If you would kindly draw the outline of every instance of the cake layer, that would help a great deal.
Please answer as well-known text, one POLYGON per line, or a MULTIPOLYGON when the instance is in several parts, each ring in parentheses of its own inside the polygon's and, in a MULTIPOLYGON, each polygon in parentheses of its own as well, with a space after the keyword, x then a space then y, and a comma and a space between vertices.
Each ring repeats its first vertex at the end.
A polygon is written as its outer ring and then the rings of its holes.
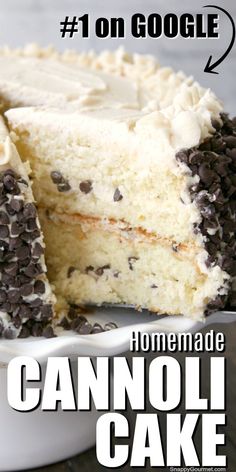
POLYGON ((167 140, 163 142, 160 130, 160 141, 139 135, 139 131, 131 130, 117 119, 111 122, 104 117, 104 113, 97 113, 96 118, 88 113, 83 115, 33 109, 20 109, 8 110, 7 117, 11 128, 17 135, 18 139, 16 143, 23 160, 29 160, 32 170, 34 195, 39 205, 70 214, 81 214, 123 221, 126 225, 138 228, 181 242, 196 240, 201 244, 201 238, 193 232, 193 225, 200 224, 201 216, 195 203, 190 200, 189 187, 199 183, 199 176, 192 176, 190 170, 173 156, 173 150, 167 140))
POLYGON ((53 304, 55 300, 46 276, 46 269, 44 257, 44 244, 40 226, 27 172, 29 169, 22 163, 14 145, 10 140, 7 130, 1 117, 0 120, 0 249, 0 337, 13 338, 19 335, 25 337, 31 333, 42 332, 48 321, 52 320, 53 312, 53 304))
POLYGON ((109 224, 105 225, 101 222, 58 215, 40 209, 39 214, 44 233, 46 244, 46 258, 49 274, 49 279, 54 286, 58 301, 58 309, 65 307, 67 303, 72 304, 82 304, 123 303, 145 308, 158 313, 181 314, 195 318, 201 318, 209 302, 217 298, 219 294, 225 295, 226 291, 223 286, 228 278, 227 274, 216 266, 208 270, 201 261, 205 256, 203 251, 196 247, 190 245, 174 246, 168 240, 160 239, 152 239, 135 231, 121 231, 109 224))

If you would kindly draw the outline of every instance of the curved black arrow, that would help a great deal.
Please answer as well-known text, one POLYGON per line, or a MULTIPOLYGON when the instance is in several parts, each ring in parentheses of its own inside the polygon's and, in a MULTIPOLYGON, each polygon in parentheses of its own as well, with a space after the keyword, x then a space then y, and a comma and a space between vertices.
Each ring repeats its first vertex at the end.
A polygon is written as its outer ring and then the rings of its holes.
POLYGON ((218 74, 218 72, 214 70, 227 56, 231 50, 234 44, 235 40, 236 33, 235 30, 235 26, 234 21, 230 14, 224 9, 221 7, 213 5, 207 5, 202 8, 215 8, 221 11, 227 15, 231 22, 233 31, 232 38, 230 43, 229 46, 224 54, 216 61, 212 63, 212 55, 210 56, 206 65, 204 69, 204 72, 209 73, 218 74))

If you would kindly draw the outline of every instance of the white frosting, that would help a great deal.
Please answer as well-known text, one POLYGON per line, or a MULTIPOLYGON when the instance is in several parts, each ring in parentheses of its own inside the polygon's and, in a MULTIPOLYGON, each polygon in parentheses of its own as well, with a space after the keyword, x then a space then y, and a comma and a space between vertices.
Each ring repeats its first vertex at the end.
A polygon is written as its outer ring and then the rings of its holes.
POLYGON ((181 148, 197 145, 213 131, 211 123, 211 118, 218 118, 223 107, 212 92, 204 89, 190 78, 186 77, 182 72, 174 73, 172 69, 160 66, 153 57, 136 55, 130 56, 121 49, 113 53, 107 52, 97 56, 91 53, 85 54, 77 54, 73 52, 68 52, 61 55, 50 49, 42 50, 30 45, 27 49, 12 52, 7 49, 0 50, 0 93, 11 106, 42 106, 48 110, 52 108, 85 116, 88 114, 96 119, 97 113, 99 120, 105 119, 112 122, 122 122, 139 133, 155 140, 167 140, 175 151, 181 148))

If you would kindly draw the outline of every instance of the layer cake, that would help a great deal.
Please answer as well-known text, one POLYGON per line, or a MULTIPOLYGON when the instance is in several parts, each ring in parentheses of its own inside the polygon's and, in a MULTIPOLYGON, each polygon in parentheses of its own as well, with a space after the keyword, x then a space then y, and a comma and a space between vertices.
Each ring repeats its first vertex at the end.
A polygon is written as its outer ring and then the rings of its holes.
POLYGON ((171 68, 161 67, 151 56, 129 55, 121 50, 111 53, 94 54, 58 53, 50 49, 43 50, 30 46, 24 50, 14 51, 3 49, 0 54, 0 94, 3 100, 6 119, 22 160, 30 163, 33 190, 46 243, 46 259, 49 277, 57 298, 56 313, 62 313, 70 305, 120 303, 148 309, 157 313, 180 314, 200 320, 207 312, 224 307, 235 275, 235 200, 236 132, 235 121, 229 119, 215 95, 181 73, 174 73, 171 68))

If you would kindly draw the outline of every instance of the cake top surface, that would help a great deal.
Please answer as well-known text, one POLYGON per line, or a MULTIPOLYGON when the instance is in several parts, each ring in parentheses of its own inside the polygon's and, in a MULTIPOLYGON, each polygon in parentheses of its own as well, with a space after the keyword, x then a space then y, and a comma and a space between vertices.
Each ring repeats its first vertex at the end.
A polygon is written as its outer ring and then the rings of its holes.
POLYGON ((130 129, 147 134, 154 138, 160 139, 160 129, 163 130, 163 136, 168 132, 173 138, 175 148, 196 145, 203 140, 213 132, 212 119, 219 119, 219 115, 222 110, 221 104, 212 92, 203 88, 191 78, 187 77, 181 72, 175 73, 171 68, 161 67, 153 56, 129 55, 122 49, 112 52, 105 52, 101 54, 89 53, 79 54, 71 51, 61 54, 49 48, 41 49, 32 45, 24 49, 11 51, 7 48, 0 49, 0 93, 8 107, 43 107, 44 111, 57 110, 58 115, 72 113, 110 122, 118 122, 125 123, 130 129), (183 128, 186 132, 183 138, 183 128))

